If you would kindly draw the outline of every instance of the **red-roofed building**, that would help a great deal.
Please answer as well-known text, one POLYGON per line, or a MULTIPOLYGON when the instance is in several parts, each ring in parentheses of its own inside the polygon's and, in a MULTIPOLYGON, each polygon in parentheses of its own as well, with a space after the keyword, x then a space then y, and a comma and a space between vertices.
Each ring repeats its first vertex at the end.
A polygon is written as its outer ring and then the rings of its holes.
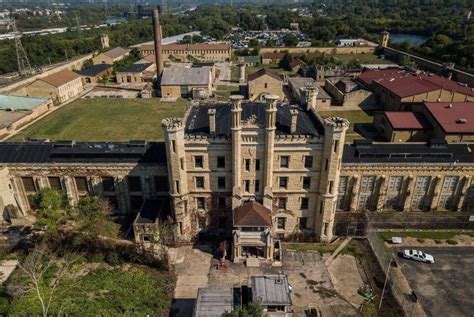
POLYGON ((426 117, 434 127, 434 138, 445 139, 449 142, 474 142, 474 102, 455 102, 451 103, 447 102, 426 102, 423 106, 423 112, 426 117))
POLYGON ((359 77, 359 82, 367 87, 371 88, 378 97, 378 102, 383 105, 385 110, 390 111, 399 111, 410 110, 414 104, 421 104, 424 102, 455 102, 474 101, 474 89, 437 75, 422 73, 411 73, 404 71, 391 69, 389 70, 377 70, 364 72, 359 77))
POLYGON ((374 125, 384 137, 387 141, 394 142, 422 142, 431 139, 433 134, 433 127, 422 113, 408 112, 382 112, 376 114, 374 118, 374 125))

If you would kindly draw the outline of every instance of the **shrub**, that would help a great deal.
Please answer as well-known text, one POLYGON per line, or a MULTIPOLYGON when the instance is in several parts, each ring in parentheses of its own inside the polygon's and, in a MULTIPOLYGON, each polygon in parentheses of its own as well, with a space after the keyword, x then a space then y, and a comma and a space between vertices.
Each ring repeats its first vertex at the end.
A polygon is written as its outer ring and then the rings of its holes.
POLYGON ((122 264, 124 262, 122 258, 121 258, 117 252, 113 251, 107 255, 105 260, 106 260, 107 263, 113 266, 117 266, 122 264))
POLYGON ((416 240, 420 243, 425 243, 425 239, 419 238, 416 240))
POLYGON ((459 243, 455 240, 449 239, 445 241, 447 242, 447 243, 451 245, 456 245, 459 243))
POLYGON ((436 239, 433 241, 437 244, 441 244, 443 242, 441 240, 437 239, 436 239))

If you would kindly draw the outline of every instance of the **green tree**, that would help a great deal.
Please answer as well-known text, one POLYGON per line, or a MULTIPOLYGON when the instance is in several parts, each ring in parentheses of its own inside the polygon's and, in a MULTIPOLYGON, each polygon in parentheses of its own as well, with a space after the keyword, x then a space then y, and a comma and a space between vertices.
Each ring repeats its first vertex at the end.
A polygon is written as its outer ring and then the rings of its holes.
POLYGON ((298 38, 292 33, 287 33, 283 38, 284 45, 287 47, 292 47, 296 46, 298 42, 298 38))
POLYGON ((402 66, 413 67, 411 68, 416 68, 416 63, 409 57, 405 55, 400 59, 400 63, 402 66))
POLYGON ((65 214, 64 210, 67 205, 64 194, 58 191, 49 188, 45 188, 40 190, 32 197, 36 208, 37 216, 37 221, 36 226, 42 229, 46 230, 47 233, 53 235, 57 233, 59 225, 61 221, 65 214))
POLYGON ((112 208, 107 200, 99 198, 98 196, 85 196, 80 199, 75 210, 75 218, 79 226, 79 238, 86 239, 96 239, 99 237, 105 237, 114 239, 118 237, 119 231, 119 225, 112 221, 111 217, 113 213, 112 208))
POLYGON ((252 302, 245 306, 224 314, 224 317, 263 317, 264 315, 263 307, 261 306, 259 302, 252 302))
POLYGON ((293 59, 291 55, 287 52, 286 51, 283 57, 280 61, 279 63, 279 67, 286 70, 291 70, 290 65, 293 59))

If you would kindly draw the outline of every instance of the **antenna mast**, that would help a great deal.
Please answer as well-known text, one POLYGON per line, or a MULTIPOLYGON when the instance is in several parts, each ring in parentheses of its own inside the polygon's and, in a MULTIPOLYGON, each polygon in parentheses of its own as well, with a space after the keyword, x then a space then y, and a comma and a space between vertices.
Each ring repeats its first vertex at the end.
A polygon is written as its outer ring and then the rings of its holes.
POLYGON ((33 74, 33 71, 21 41, 22 34, 18 30, 16 26, 16 21, 13 19, 11 19, 10 22, 14 35, 16 52, 17 57, 18 71, 21 76, 33 74))

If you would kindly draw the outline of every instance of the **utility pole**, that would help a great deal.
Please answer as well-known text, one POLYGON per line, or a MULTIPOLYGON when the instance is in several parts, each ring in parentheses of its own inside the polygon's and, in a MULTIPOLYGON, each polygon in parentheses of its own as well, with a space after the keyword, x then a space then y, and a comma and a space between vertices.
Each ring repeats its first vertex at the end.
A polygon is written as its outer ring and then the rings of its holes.
POLYGON ((384 284, 383 290, 381 296, 381 297, 379 305, 378 310, 380 310, 382 303, 384 295, 386 288, 386 287, 388 281, 390 272, 391 264, 393 260, 393 258, 391 258, 389 262, 389 264, 387 269, 386 278, 384 284))
POLYGON ((31 66, 21 41, 22 34, 18 30, 16 26, 16 22, 13 18, 9 21, 14 35, 17 60, 19 74, 22 76, 27 75, 29 75, 33 73, 31 66))

